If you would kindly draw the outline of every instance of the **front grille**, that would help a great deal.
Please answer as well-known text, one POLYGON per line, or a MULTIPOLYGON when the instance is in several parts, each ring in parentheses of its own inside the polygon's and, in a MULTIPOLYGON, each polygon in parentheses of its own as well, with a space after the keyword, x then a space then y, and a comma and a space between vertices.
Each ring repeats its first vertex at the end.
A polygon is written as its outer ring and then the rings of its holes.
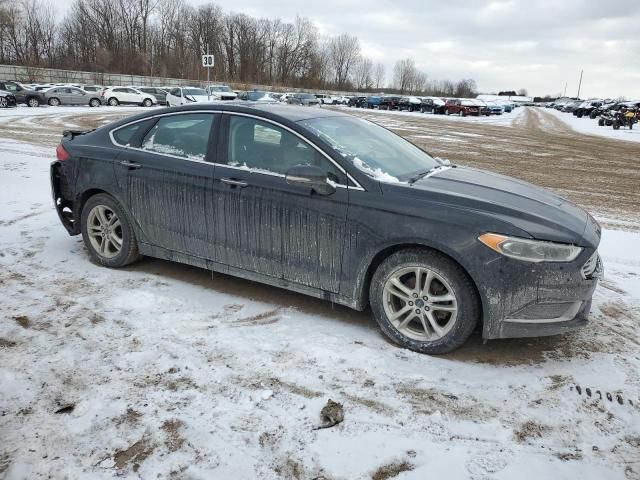
POLYGON ((587 280, 590 280, 594 278, 599 277, 602 270, 602 265, 601 260, 599 255, 596 251, 586 262, 581 269, 581 273, 583 278, 587 280))

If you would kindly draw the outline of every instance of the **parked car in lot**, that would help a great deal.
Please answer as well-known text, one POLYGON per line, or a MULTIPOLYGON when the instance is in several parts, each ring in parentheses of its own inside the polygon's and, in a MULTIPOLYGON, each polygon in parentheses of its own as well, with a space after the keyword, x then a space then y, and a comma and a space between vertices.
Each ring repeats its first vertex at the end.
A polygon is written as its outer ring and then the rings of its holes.
POLYGON ((12 94, 15 98, 18 104, 26 104, 30 107, 36 107, 45 103, 43 94, 40 92, 26 88, 18 82, 6 80, 0 80, 0 90, 6 91, 12 94))
POLYGON ((16 97, 11 93, 6 91, 0 90, 0 108, 5 108, 14 107, 17 105, 16 101, 16 97))
POLYGON ((212 85, 207 88, 209 93, 212 100, 234 100, 237 98, 237 94, 227 85, 212 85))
POLYGON ((501 115, 503 114, 505 110, 503 105, 497 102, 493 101, 490 101, 486 103, 488 107, 491 115, 501 115))
POLYGON ((195 87, 174 87, 166 94, 166 101, 168 106, 177 106, 191 103, 206 102, 210 100, 208 93, 203 89, 195 87))
POLYGON ((573 111, 573 115, 579 117, 577 118, 581 118, 584 116, 589 116, 591 112, 603 104, 603 100, 597 99, 592 99, 590 100, 586 100, 579 105, 573 111))
POLYGON ((468 101, 472 104, 477 105, 479 109, 479 115, 484 116, 490 116, 491 114, 491 110, 487 103, 483 100, 479 99, 469 99, 468 101))
POLYGON ((600 225, 586 212, 556 194, 515 179, 481 170, 443 163, 387 129, 340 112, 261 103, 252 105, 209 103, 146 113, 86 132, 67 131, 57 149, 50 175, 55 208, 63 225, 71 235, 81 234, 93 262, 109 267, 124 267, 144 255, 177 261, 285 288, 362 310, 369 306, 382 331, 401 346, 423 353, 447 353, 463 344, 478 324, 485 339, 558 334, 586 324, 602 265, 597 252, 601 234, 600 225))
POLYGON ((167 98, 168 91, 158 87, 134 86, 135 89, 143 93, 151 95, 155 97, 159 105, 167 105, 166 96, 167 98))
POLYGON ((320 101, 315 95, 307 93, 295 93, 295 94, 288 96, 287 103, 292 105, 315 106, 319 105, 320 101))
POLYGON ((378 109, 385 110, 394 110, 398 109, 400 98, 399 96, 387 95, 383 95, 378 105, 378 109))
POLYGON ((93 107, 99 107, 101 104, 101 99, 98 92, 87 92, 79 88, 73 87, 54 87, 47 90, 43 91, 45 103, 51 106, 68 105, 87 105, 93 107))
POLYGON ((253 91, 244 91, 238 93, 238 100, 248 101, 255 102, 263 102, 271 103, 279 101, 268 92, 264 91, 255 90, 253 91))
POLYGON ((314 94, 315 98, 317 98, 320 104, 333 105, 338 103, 338 97, 332 95, 324 94, 314 94))
POLYGON ((444 114, 445 101, 440 98, 436 97, 422 97, 421 110, 422 114, 427 112, 435 114, 444 114))
POLYGON ((111 86, 103 89, 100 93, 102 103, 111 106, 117 106, 121 104, 138 105, 148 107, 150 107, 157 104, 157 99, 152 94, 144 93, 132 87, 111 86))
POLYGON ((417 97, 413 96, 406 96, 404 97, 400 97, 398 101, 397 108, 401 111, 406 110, 410 112, 416 111, 420 111, 423 103, 421 99, 417 97))
POLYGON ((480 107, 472 101, 468 99, 448 99, 445 103, 444 110, 446 115, 455 115, 466 116, 471 115, 480 116, 480 107))
POLYGON ((367 108, 368 106, 368 97, 366 96, 351 96, 348 101, 347 106, 351 107, 362 108, 367 108))

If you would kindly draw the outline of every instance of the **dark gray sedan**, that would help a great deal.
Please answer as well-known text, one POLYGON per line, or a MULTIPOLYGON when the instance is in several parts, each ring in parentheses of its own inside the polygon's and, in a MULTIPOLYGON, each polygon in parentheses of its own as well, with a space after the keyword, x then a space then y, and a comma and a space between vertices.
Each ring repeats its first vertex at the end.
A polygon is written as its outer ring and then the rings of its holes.
POLYGON ((42 92, 46 103, 51 106, 68 105, 86 105, 94 107, 97 107, 101 105, 101 101, 99 96, 99 92, 87 92, 79 88, 73 87, 54 87, 42 92))
POLYGON ((391 132, 371 122, 337 112, 235 102, 191 105, 140 115, 88 132, 66 132, 57 150, 58 160, 51 165, 52 188, 59 217, 70 234, 81 234, 93 260, 108 267, 122 267, 145 255, 177 261, 289 289, 361 310, 369 306, 384 333, 403 347, 426 353, 444 353, 461 346, 478 325, 487 339, 558 334, 586 323, 601 267, 597 249, 602 231, 596 221, 582 209, 552 193, 504 175, 444 163, 391 132))

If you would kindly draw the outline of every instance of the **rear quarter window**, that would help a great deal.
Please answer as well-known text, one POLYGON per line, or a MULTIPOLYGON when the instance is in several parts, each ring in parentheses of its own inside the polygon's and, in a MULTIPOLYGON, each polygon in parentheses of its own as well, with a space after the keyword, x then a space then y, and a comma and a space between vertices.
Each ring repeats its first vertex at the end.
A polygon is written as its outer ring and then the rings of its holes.
POLYGON ((150 119, 119 128, 112 131, 113 140, 114 140, 116 144, 123 146, 132 146, 131 142, 140 136, 136 134, 146 131, 151 124, 156 120, 150 119))

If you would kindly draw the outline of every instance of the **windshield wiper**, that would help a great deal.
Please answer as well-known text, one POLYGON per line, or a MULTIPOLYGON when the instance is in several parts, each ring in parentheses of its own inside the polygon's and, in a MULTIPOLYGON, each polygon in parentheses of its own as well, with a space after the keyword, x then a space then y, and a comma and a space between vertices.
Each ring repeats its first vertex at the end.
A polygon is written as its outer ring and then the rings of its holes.
POLYGON ((413 184, 419 180, 437 172, 438 171, 445 169, 453 168, 453 165, 445 165, 441 164, 433 167, 425 171, 419 173, 413 176, 408 180, 409 184, 413 184))

